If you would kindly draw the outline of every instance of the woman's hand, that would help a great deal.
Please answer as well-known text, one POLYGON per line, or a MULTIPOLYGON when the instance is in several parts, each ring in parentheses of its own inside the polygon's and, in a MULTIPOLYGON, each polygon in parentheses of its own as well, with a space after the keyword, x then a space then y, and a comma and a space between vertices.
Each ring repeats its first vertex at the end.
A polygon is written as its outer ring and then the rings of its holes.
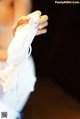
MULTIPOLYGON (((39 11, 35 11, 38 15, 39 13, 40 18, 37 23, 38 23, 38 29, 36 35, 38 35, 43 34, 47 32, 47 29, 45 28, 48 24, 48 16, 46 15, 41 15, 41 12, 39 11)), ((15 35, 16 30, 20 25, 28 23, 30 19, 29 15, 25 16, 24 16, 19 19, 18 20, 14 25, 13 28, 13 34, 15 35)))

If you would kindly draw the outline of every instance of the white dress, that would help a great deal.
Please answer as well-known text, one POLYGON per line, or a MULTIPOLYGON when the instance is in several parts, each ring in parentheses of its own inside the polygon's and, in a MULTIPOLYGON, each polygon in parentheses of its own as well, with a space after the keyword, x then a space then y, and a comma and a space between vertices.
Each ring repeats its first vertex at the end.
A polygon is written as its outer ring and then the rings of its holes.
POLYGON ((0 115, 2 111, 3 112, 7 112, 8 114, 8 115, 7 119, 17 119, 15 118, 19 117, 19 113, 23 108, 28 99, 31 92, 34 91, 35 81, 36 83, 36 77, 32 70, 33 69, 29 66, 32 64, 30 64, 31 48, 31 44, 35 36, 37 29, 37 24, 34 23, 39 19, 39 15, 35 13, 34 15, 34 13, 30 14, 30 16, 31 18, 28 24, 23 26, 19 31, 18 30, 8 49, 8 54, 7 65, 8 65, 4 70, 0 71, 0 115))

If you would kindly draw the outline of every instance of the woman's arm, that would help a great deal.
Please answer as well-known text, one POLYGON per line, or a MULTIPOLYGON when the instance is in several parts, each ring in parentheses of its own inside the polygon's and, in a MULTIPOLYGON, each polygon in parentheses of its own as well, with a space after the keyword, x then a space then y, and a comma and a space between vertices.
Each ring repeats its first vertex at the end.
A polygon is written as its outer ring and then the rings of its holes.
POLYGON ((8 55, 7 54, 7 50, 5 49, 0 49, 0 59, 1 61, 5 61, 6 60, 8 55))
POLYGON ((14 0, 14 21, 15 21, 19 18, 28 14, 31 12, 32 5, 31 0, 14 0))

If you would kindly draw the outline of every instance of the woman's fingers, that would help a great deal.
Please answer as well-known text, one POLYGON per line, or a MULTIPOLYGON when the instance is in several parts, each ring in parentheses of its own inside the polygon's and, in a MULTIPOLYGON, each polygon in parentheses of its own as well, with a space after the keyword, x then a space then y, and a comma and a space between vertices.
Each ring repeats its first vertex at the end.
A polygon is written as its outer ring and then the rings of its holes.
POLYGON ((41 16, 37 23, 38 23, 38 29, 36 35, 38 35, 43 34, 47 32, 47 29, 45 28, 48 24, 48 16, 46 15, 42 15, 44 16, 41 16))
MULTIPOLYGON (((48 24, 48 16, 46 15, 42 15, 41 17, 41 11, 38 10, 32 13, 36 13, 39 14, 40 18, 37 23, 38 24, 38 28, 37 35, 42 34, 47 32, 47 29, 45 28, 48 24)), ((13 29, 13 35, 15 35, 15 33, 17 28, 17 26, 19 30, 20 26, 25 24, 29 22, 30 18, 28 14, 27 16, 24 16, 18 19, 18 21, 14 24, 13 29)))
POLYGON ((42 13, 40 12, 42 11, 37 10, 32 13, 36 13, 40 15, 40 17, 42 13))
MULTIPOLYGON (((14 24, 12 32, 13 32, 13 35, 15 35, 16 30, 18 26, 22 26, 21 25, 29 22, 30 18, 29 16, 30 14, 26 16, 24 16, 18 19, 18 21, 14 24)), ((41 11, 38 10, 34 12, 31 14, 35 13, 39 14, 40 17, 41 15, 41 11)))
POLYGON ((39 15, 40 17, 42 13, 40 13, 42 12, 38 10, 32 13, 33 14, 34 13, 39 15))
POLYGON ((47 21, 43 23, 38 26, 40 30, 41 29, 45 27, 48 26, 48 22, 47 21))
POLYGON ((47 32, 47 29, 45 28, 43 29, 38 29, 38 30, 36 34, 37 35, 43 34, 47 32))
POLYGON ((48 16, 46 15, 42 15, 38 21, 37 23, 40 25, 41 24, 47 21, 48 21, 48 16))
POLYGON ((38 21, 38 29, 36 35, 38 35, 43 34, 47 32, 47 29, 45 28, 48 24, 48 16, 47 15, 43 15, 43 17, 42 15, 38 21))

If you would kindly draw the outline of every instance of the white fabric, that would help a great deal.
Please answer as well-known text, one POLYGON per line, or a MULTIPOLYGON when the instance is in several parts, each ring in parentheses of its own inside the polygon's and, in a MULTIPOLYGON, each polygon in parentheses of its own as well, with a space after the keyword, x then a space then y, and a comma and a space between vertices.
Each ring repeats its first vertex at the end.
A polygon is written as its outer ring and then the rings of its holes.
POLYGON ((6 61, 0 61, 0 71, 6 68, 8 65, 6 61))
MULTIPOLYGON (((29 22, 29 24, 27 24, 24 26, 18 31, 17 31, 16 35, 12 41, 8 49, 8 57, 7 61, 8 65, 6 69, 0 72, 0 103, 7 105, 11 108, 18 112, 20 112, 23 108, 26 102, 27 101, 30 94, 34 89, 34 85, 36 80, 36 78, 34 74, 31 70, 29 63, 29 58, 31 54, 31 44, 35 36, 37 29, 37 24, 35 22, 39 19, 39 15, 37 14, 31 14, 30 16, 31 18, 29 22)), ((0 109, 1 111, 1 107, 0 109)))

